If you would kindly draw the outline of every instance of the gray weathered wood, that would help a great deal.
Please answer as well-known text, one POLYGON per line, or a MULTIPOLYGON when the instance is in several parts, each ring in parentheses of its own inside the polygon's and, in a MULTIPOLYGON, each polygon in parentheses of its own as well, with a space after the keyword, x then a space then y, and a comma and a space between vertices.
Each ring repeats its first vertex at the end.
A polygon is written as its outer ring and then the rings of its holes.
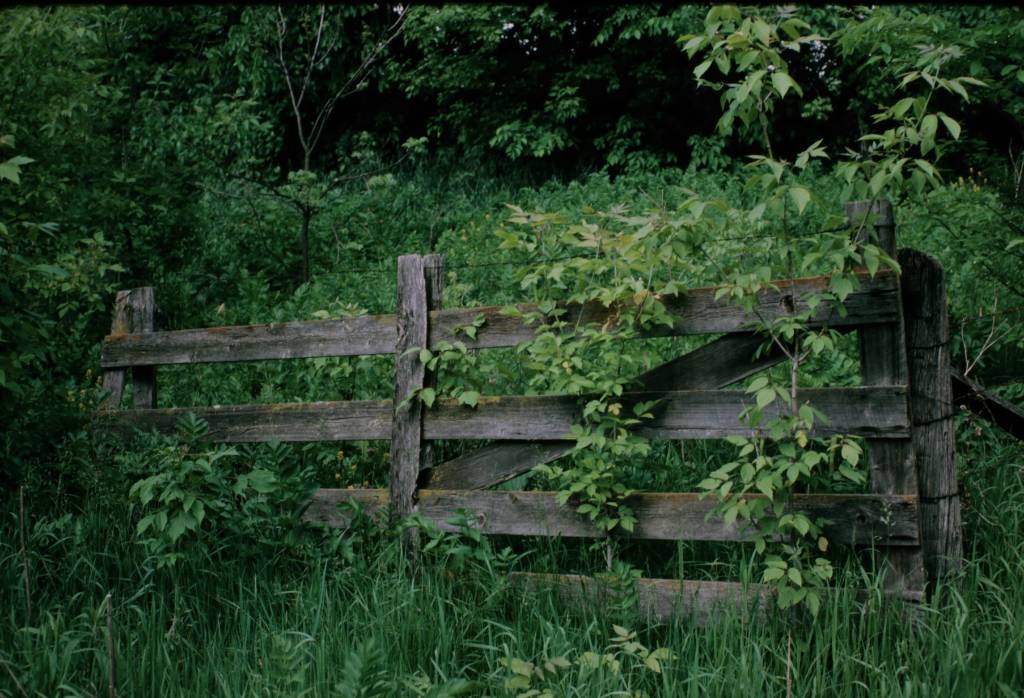
MULTIPOLYGON (((763 321, 769 321, 782 315, 806 310, 805 298, 827 288, 830 277, 811 277, 800 279, 773 281, 777 288, 760 291, 755 311, 749 313, 727 299, 714 300, 717 287, 691 289, 675 296, 662 298, 668 311, 676 320, 673 328, 661 327, 640 334, 644 337, 726 333, 747 330, 763 321)), ((821 303, 808 321, 814 326, 827 325, 837 327, 893 322, 898 304, 897 280, 891 272, 881 272, 873 279, 862 273, 860 288, 848 297, 845 304, 848 314, 844 317, 829 304, 821 303)), ((503 314, 501 307, 444 310, 432 318, 431 344, 455 338, 454 329, 469 324, 480 314, 487 320, 474 341, 458 334, 470 349, 512 346, 533 338, 533 329, 518 319, 503 314)), ((631 316, 631 308, 627 306, 604 307, 597 302, 581 306, 569 306, 563 318, 570 326, 588 323, 604 323, 631 316)), ((537 310, 534 305, 519 305, 524 312, 537 310)))
MULTIPOLYGON (((637 611, 648 620, 660 622, 680 620, 703 626, 736 613, 742 618, 763 622, 768 619, 768 611, 774 609, 774 589, 767 585, 717 581, 701 581, 641 578, 636 581, 637 611)), ((543 593, 548 590, 554 591, 563 607, 591 607, 601 613, 615 597, 616 591, 601 579, 582 575, 513 572, 509 576, 511 585, 524 592, 543 593)))
MULTIPOLYGON (((426 290, 426 302, 428 312, 442 309, 443 299, 444 273, 444 256, 435 254, 423 256, 423 262, 426 290)), ((429 472, 434 462, 434 448, 431 441, 424 441, 421 448, 420 464, 421 472, 429 472)), ((425 370, 423 383, 424 388, 437 388, 437 376, 435 371, 425 370)))
POLYGON ((944 274, 938 261, 922 252, 903 248, 898 255, 902 273, 902 289, 910 385, 910 409, 912 421, 912 438, 918 470, 918 492, 921 499, 921 533, 924 562, 928 580, 932 584, 960 568, 962 559, 961 510, 954 454, 955 444, 953 429, 953 394, 951 381, 949 344, 950 332, 944 274))
MULTIPOLYGON (((519 536, 560 536, 568 538, 599 538, 607 535, 572 507, 558 505, 558 492, 440 490, 424 489, 419 492, 418 513, 445 531, 459 531, 458 527, 447 522, 457 511, 464 510, 471 524, 485 533, 519 536)), ((831 541, 841 544, 918 546, 917 498, 897 495, 805 495, 793 496, 792 509, 807 513, 810 517, 826 519, 825 534, 831 541)), ((637 539, 664 540, 741 541, 750 539, 755 532, 738 523, 726 524, 713 513, 718 503, 712 496, 702 499, 697 493, 639 493, 626 500, 638 519, 633 532, 620 531, 618 535, 637 539)), ((378 517, 387 501, 387 490, 323 489, 315 494, 305 514, 306 520, 341 527, 348 526, 350 514, 337 506, 355 500, 367 514, 378 517)), ((761 494, 751 494, 750 499, 763 498, 761 494)))
MULTIPOLYGON (((395 351, 394 408, 391 433, 391 462, 389 500, 392 514, 398 517, 408 516, 414 511, 417 479, 421 466, 423 439, 423 402, 412 394, 424 387, 425 369, 416 351, 408 350, 426 347, 428 328, 428 302, 423 258, 417 255, 406 255, 398 258, 397 284, 398 293, 397 310, 397 337, 395 351)), ((408 528, 402 538, 407 552, 414 555, 417 549, 416 529, 408 528)))
MULTIPOLYGON (((426 438, 437 439, 474 439, 549 440, 564 439, 570 434, 571 426, 580 420, 578 400, 569 396, 486 396, 480 398, 476 409, 460 407, 452 400, 443 400, 425 417, 426 438)), ((662 400, 653 410, 655 418, 636 427, 636 434, 653 439, 703 439, 752 434, 751 430, 741 423, 738 415, 746 407, 753 406, 753 396, 739 390, 679 391, 623 394, 623 401, 662 400)), ((899 386, 867 388, 806 389, 798 393, 799 403, 809 402, 829 417, 829 424, 820 424, 815 433, 822 436, 839 433, 880 438, 905 438, 909 435, 905 388, 899 386)), ((764 408, 765 422, 775 417, 780 408, 777 403, 764 408)))
MULTIPOLYGON (((119 432, 137 428, 171 432, 178 418, 191 411, 209 422, 211 440, 228 442, 269 441, 370 440, 391 438, 392 430, 388 401, 358 401, 139 410, 126 410, 104 420, 106 427, 119 432)), ((440 400, 422 416, 423 439, 498 439, 528 441, 564 440, 579 417, 579 401, 571 396, 502 396, 481 398, 475 410, 450 399, 440 400)), ((638 433, 648 438, 675 439, 706 439, 753 433, 737 418, 741 410, 751 404, 753 397, 740 390, 678 391, 624 394, 624 400, 663 400, 655 409, 655 418, 637 428, 638 433)), ((855 388, 807 389, 798 392, 799 402, 808 401, 827 415, 830 423, 820 425, 814 434, 824 436, 839 433, 886 439, 904 439, 910 436, 905 387, 899 386, 876 386, 855 388)), ((766 420, 779 409, 776 405, 765 409, 766 420)))
POLYGON ((367 400, 326 402, 236 405, 186 408, 168 408, 148 410, 126 410, 111 414, 98 415, 97 422, 100 427, 113 432, 127 435, 136 429, 172 433, 178 420, 190 412, 208 421, 209 427, 208 440, 219 442, 254 442, 279 441, 297 442, 320 441, 386 440, 391 438, 393 405, 391 400, 367 400))
MULTIPOLYGON (((130 312, 132 319, 132 329, 133 333, 146 335, 155 332, 155 320, 156 306, 154 290, 151 286, 131 290, 129 298, 130 312)), ((137 365, 132 368, 133 398, 133 405, 135 409, 150 408, 155 408, 157 404, 156 366, 137 365)))
MULTIPOLYGON (((119 291, 116 296, 110 337, 145 336, 155 331, 155 302, 154 291, 150 286, 119 291)), ((132 367, 133 403, 136 408, 151 408, 156 406, 156 385, 155 368, 150 365, 138 365, 132 367)), ((117 409, 121 404, 127 372, 123 369, 104 369, 103 388, 108 394, 100 409, 105 410, 117 409)))
MULTIPOLYGON (((100 411, 118 410, 121 405, 126 377, 127 369, 123 368, 105 368, 103 372, 102 388, 105 392, 106 396, 100 406, 100 411)), ((127 298, 131 291, 123 290, 117 293, 114 306, 110 336, 119 336, 131 333, 131 326, 130 305, 127 298)))
POLYGON ((997 395, 986 390, 980 385, 957 370, 951 369, 951 379, 954 404, 962 406, 1020 440, 1024 440, 1024 409, 997 395))
MULTIPOLYGON (((111 335, 104 339, 100 364, 105 368, 129 366, 377 354, 394 352, 396 338, 395 315, 381 315, 356 318, 170 331, 149 334, 111 335)), ((746 330, 760 318, 767 320, 789 312, 789 300, 794 299, 797 312, 805 308, 802 298, 828 287, 828 276, 776 281, 778 288, 761 291, 755 313, 746 313, 725 299, 714 300, 716 288, 698 288, 663 300, 676 319, 675 327, 655 329, 640 336, 657 336, 728 333, 746 330)), ((440 341, 464 341, 469 348, 511 347, 532 338, 535 330, 518 318, 505 315, 501 306, 431 311, 430 347, 436 347, 440 341), (471 323, 480 314, 486 319, 475 340, 456 330, 471 323)), ((896 275, 884 271, 872 279, 863 274, 861 287, 845 300, 846 316, 841 316, 826 302, 818 306, 810 324, 844 327, 892 322, 897 312, 898 292, 896 275)), ((629 308, 593 305, 569 307, 566 317, 571 322, 604 322, 629 315, 629 308)), ((523 313, 537 310, 534 305, 519 305, 523 313)))
MULTIPOLYGON (((757 621, 767 621, 768 611, 774 609, 774 590, 770 585, 729 582, 640 578, 636 582, 638 611, 648 619, 663 622, 682 620, 702 626, 734 614, 757 621)), ((541 592, 553 590, 563 605, 592 606, 601 614, 615 597, 615 590, 602 579, 580 575, 513 572, 509 576, 510 582, 516 587, 525 591, 541 592)), ((910 603, 919 603, 925 599, 920 591, 907 591, 895 597, 910 603)))
POLYGON ((100 363, 105 367, 144 364, 174 364, 241 361, 381 354, 391 353, 395 350, 396 332, 396 315, 377 315, 331 320, 303 321, 156 332, 153 336, 127 335, 112 335, 105 338, 100 363))
MULTIPOLYGON (((899 307, 895 320, 887 325, 867 327, 859 329, 862 384, 867 385, 907 385, 908 379, 902 312, 899 307)), ((870 488, 873 493, 917 495, 918 489, 914 450, 909 438, 885 441, 869 440, 867 444, 870 475, 870 488)), ((887 201, 856 201, 847 204, 846 209, 848 219, 856 237, 861 240, 872 239, 890 256, 895 256, 895 231, 892 207, 887 201)), ((891 548, 884 556, 888 564, 884 582, 889 591, 918 590, 924 587, 923 559, 920 549, 895 550, 891 548)))
MULTIPOLYGON (((784 357, 774 344, 763 354, 755 359, 755 354, 764 342, 764 338, 750 333, 738 333, 721 337, 697 349, 641 374, 637 382, 641 390, 689 390, 722 388, 777 363, 784 357)), ((552 461, 568 453, 575 446, 573 441, 533 442, 499 441, 434 467, 430 475, 429 486, 439 489, 484 489, 509 480, 529 470, 536 465, 552 461)))

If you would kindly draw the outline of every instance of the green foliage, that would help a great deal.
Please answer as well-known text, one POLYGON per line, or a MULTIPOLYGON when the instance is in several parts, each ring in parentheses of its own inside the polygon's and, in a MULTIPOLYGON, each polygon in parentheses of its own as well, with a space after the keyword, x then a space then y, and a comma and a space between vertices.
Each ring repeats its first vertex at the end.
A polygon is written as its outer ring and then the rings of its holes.
MULTIPOLYGON (((585 651, 573 660, 560 655, 550 657, 546 656, 535 662, 529 662, 513 656, 503 658, 499 661, 508 671, 510 675, 504 682, 504 688, 517 698, 557 698, 566 695, 566 687, 589 679, 610 687, 620 682, 626 671, 639 669, 661 674, 663 665, 676 659, 671 650, 665 647, 649 649, 637 640, 637 633, 618 625, 612 625, 613 633, 604 652, 585 651)), ((647 696, 647 692, 637 691, 630 695, 647 696)))
MULTIPOLYGON (((301 80, 321 10, 288 7, 281 54, 275 7, 13 8, 0 28, 0 505, 0 694, 95 695, 107 680, 105 593, 111 589, 121 695, 515 694, 523 689, 571 694, 726 695, 1013 694, 1024 681, 1012 650, 1021 643, 1020 453, 979 419, 956 418, 969 569, 922 608, 923 623, 911 631, 862 570, 819 536, 826 523, 791 515, 783 505, 796 491, 857 491, 867 464, 854 439, 814 440, 808 429, 823 418, 792 403, 792 386, 857 384, 854 337, 807 330, 803 311, 760 329, 791 352, 790 361, 751 385, 746 423, 759 429, 741 444, 644 442, 631 431, 659 406, 631 403, 632 377, 697 345, 691 338, 637 340, 636 330, 662 321, 658 293, 724 282, 723 302, 746 303, 773 278, 819 273, 833 276, 827 293, 804 303, 838 302, 854 289, 850 268, 891 266, 875 248, 852 244, 838 206, 847 197, 894 197, 900 243, 935 254, 947 269, 957 366, 984 380, 1015 381, 1013 358, 1022 348, 1020 125, 1024 108, 1024 15, 1013 7, 714 8, 649 6, 535 7, 410 6, 405 28, 355 84, 345 85, 395 19, 394 6, 329 8, 324 47, 300 116, 309 124, 329 97, 352 88, 323 123, 322 137, 306 164, 280 60, 301 80), (454 342, 419 357, 441 374, 430 403, 453 398, 468 411, 495 394, 570 392, 581 399, 576 453, 509 486, 560 488, 566 502, 611 531, 598 547, 488 538, 468 513, 453 518, 451 533, 424 526, 423 568, 410 576, 394 543, 396 532, 357 512, 344 532, 308 531, 295 518, 311 486, 385 486, 388 449, 372 442, 224 449, 184 436, 127 443, 84 430, 101 396, 98 359, 116 289, 155 285, 161 329, 393 313, 395 254, 437 252, 446 255, 446 307, 540 301, 535 346, 478 352, 464 347, 483 326, 471 322, 454 342), (801 627, 798 615, 773 614, 766 624, 730 619, 703 631, 682 622, 655 629, 636 616, 640 575, 769 581, 784 605, 818 606, 818 622, 801 627), (707 480, 725 515, 759 532, 751 546, 631 541, 617 536, 633 522, 627 496, 633 489, 690 490, 707 480), (572 612, 556 594, 510 595, 509 569, 604 571, 613 592, 600 607, 572 612), (622 308, 618 322, 570 335, 556 303, 570 298, 622 308), (517 674, 499 660, 518 657, 535 664, 528 689, 504 688, 517 674), (679 655, 655 673, 631 642, 679 655), (308 223, 311 280, 297 287, 303 225, 308 223), (711 59, 699 79, 717 88, 723 101, 707 100, 691 74, 711 59), (24 486, 26 517, 3 495, 24 486), (638 636, 606 634, 615 620, 638 636), (544 657, 572 663, 549 673, 544 657), (868 583, 867 600, 846 589, 868 583), (680 34, 701 40, 681 51, 680 34)), ((390 398, 392 356, 161 367, 160 406, 390 398)), ((453 458, 476 444, 437 443, 439 458, 453 458)), ((999 393, 1020 402, 1019 383, 999 393)))
POLYGON ((122 457, 121 467, 144 475, 131 486, 128 497, 141 513, 136 529, 139 540, 154 558, 158 567, 175 564, 183 555, 200 556, 214 554, 222 546, 229 546, 252 555, 295 549, 303 543, 304 528, 297 517, 311 494, 312 470, 299 466, 286 446, 271 443, 265 448, 204 447, 200 440, 209 432, 206 423, 191 414, 180 420, 175 437, 156 437, 151 447, 122 457))

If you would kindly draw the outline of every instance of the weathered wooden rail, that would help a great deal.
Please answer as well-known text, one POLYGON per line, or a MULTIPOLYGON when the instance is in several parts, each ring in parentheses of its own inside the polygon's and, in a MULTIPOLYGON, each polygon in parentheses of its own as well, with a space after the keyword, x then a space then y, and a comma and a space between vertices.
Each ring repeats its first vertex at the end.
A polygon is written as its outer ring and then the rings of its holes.
MULTIPOLYGON (((109 396, 100 415, 107 429, 122 433, 138 428, 171 430, 182 413, 193 412, 209 421, 211 440, 229 441, 391 440, 390 488, 384 490, 322 489, 313 497, 305 517, 338 527, 350 522, 342 503, 357 501, 370 516, 416 512, 447 530, 451 516, 461 509, 484 533, 521 536, 604 537, 586 518, 556 503, 557 493, 486 490, 571 451, 570 426, 579 420, 580 398, 569 396, 486 396, 473 408, 440 399, 430 410, 406 395, 437 380, 409 349, 458 339, 473 349, 516 346, 533 338, 534 328, 497 307, 442 309, 443 258, 409 255, 398 259, 398 304, 396 314, 345 319, 154 332, 152 288, 119 292, 111 334, 104 342, 101 361, 109 396), (194 408, 156 408, 156 365, 360 355, 395 355, 394 399, 194 408), (434 464, 431 441, 440 439, 490 439, 495 443, 449 461, 434 464), (119 409, 129 373, 134 389, 131 409, 119 409), (458 331, 482 315, 484 322, 473 339, 458 331)), ((793 508, 827 520, 827 537, 838 543, 877 547, 885 557, 887 589, 905 598, 920 598, 926 583, 957 567, 960 559, 959 502, 953 464, 946 308, 941 267, 921 252, 900 251, 901 273, 862 274, 860 287, 845 300, 845 314, 825 302, 815 308, 812 323, 860 333, 862 387, 803 390, 798 395, 830 417, 817 433, 865 436, 870 458, 870 491, 863 494, 806 494, 793 497, 793 508)), ((756 353, 763 341, 748 330, 754 323, 805 309, 807 296, 828 287, 828 277, 781 280, 758 295, 755 313, 715 299, 715 288, 694 289, 663 300, 676 322, 646 336, 724 334, 719 339, 637 377, 637 391, 623 396, 624 401, 659 399, 653 419, 639 429, 645 437, 664 439, 707 439, 750 433, 737 417, 751 396, 726 387, 782 361, 781 352, 756 353)), ((637 493, 630 502, 638 518, 632 538, 659 540, 744 541, 751 532, 713 516, 714 502, 691 493, 637 493)), ((767 597, 767 586, 646 579, 641 596, 660 614, 676 608, 703 618, 710 604, 725 601, 748 603, 767 597)), ((847 207, 853 229, 872 230, 888 253, 895 254, 892 210, 886 202, 858 202, 847 207)), ((570 322, 614 324, 622 309, 592 304, 565 307, 570 322)), ((595 595, 595 580, 570 576, 547 576, 567 597, 595 595)), ((517 579, 533 584, 543 578, 528 574, 517 579)), ((536 306, 520 305, 521 312, 536 312, 536 306)), ((412 531, 405 544, 417 545, 412 531)))

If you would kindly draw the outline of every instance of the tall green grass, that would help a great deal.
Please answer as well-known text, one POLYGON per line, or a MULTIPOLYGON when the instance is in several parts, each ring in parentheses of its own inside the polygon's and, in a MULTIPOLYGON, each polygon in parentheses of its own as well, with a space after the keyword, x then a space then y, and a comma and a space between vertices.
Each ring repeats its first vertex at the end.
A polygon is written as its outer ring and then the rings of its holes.
MULTIPOLYGON (((838 586, 816 620, 771 612, 764 623, 723 610, 717 621, 700 629, 685 618, 658 625, 629 612, 596 607, 568 608, 546 591, 528 593, 508 587, 506 569, 601 571, 600 555, 588 553, 583 544, 499 540, 489 544, 447 536, 415 571, 405 565, 391 537, 367 532, 355 541, 353 562, 311 551, 300 559, 248 559, 237 551, 215 549, 168 569, 151 569, 133 537, 133 519, 126 511, 91 509, 61 518, 34 505, 26 516, 32 617, 27 619, 16 501, 4 505, 0 546, 0 694, 8 696, 106 696, 109 667, 104 599, 111 592, 118 688, 121 696, 240 696, 455 695, 517 695, 505 687, 512 658, 542 665, 546 658, 578 659, 584 652, 607 652, 616 623, 635 631, 644 647, 666 647, 675 655, 658 674, 623 656, 620 672, 559 669, 542 684, 557 695, 770 696, 881 696, 1019 695, 1024 688, 1024 465, 1020 446, 986 433, 965 446, 966 563, 961 574, 941 585, 916 615, 884 600, 874 576, 846 557, 838 586), (512 542, 523 558, 502 557, 496 549, 512 542), (864 586, 872 590, 865 598, 853 593, 864 586)), ((742 548, 713 568, 698 547, 666 545, 658 551, 637 547, 622 553, 655 575, 682 562, 688 575, 737 578, 745 572, 742 548)))

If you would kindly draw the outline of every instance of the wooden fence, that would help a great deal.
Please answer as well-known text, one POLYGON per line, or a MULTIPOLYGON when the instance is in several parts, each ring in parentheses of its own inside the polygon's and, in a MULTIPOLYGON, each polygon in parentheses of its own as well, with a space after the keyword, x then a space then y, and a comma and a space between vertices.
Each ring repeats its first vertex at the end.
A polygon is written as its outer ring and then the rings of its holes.
MULTIPOLYGON (((415 511, 444 530, 458 509, 486 534, 592 537, 605 536, 571 507, 558 506, 555 492, 491 490, 487 489, 570 452, 569 427, 580 418, 577 396, 486 396, 474 408, 439 399, 430 410, 406 396, 437 381, 410 349, 458 339, 472 349, 515 346, 532 338, 534 329, 496 307, 442 309, 443 258, 411 255, 399 257, 397 314, 342 319, 155 332, 153 289, 134 289, 118 293, 112 331, 103 344, 104 386, 110 391, 104 413, 108 427, 123 431, 135 428, 172 430, 179 416, 192 411, 209 422, 211 439, 221 441, 391 440, 390 489, 319 489, 305 513, 308 519, 342 527, 348 522, 339 504, 356 499, 370 513, 389 509, 401 515, 415 511), (378 400, 156 409, 156 365, 360 355, 395 355, 394 400, 378 400), (495 443, 446 462, 435 462, 430 442, 439 439, 486 439, 495 443), (133 409, 119 410, 128 371, 134 388, 133 409), (474 339, 455 333, 482 315, 485 321, 474 339)), ((863 494, 798 494, 791 506, 828 521, 825 534, 834 542, 878 548, 886 562, 885 588, 905 598, 920 599, 926 583, 959 566, 961 552, 959 500, 954 465, 946 299, 941 266, 926 254, 904 249, 898 255, 903 273, 862 274, 860 287, 847 298, 843 315, 824 302, 815 308, 811 324, 859 332, 862 387, 803 390, 798 394, 830 417, 818 432, 865 436, 870 462, 870 491, 863 494)), ((625 399, 662 398, 654 418, 639 429, 645 437, 665 439, 701 439, 750 434, 737 418, 750 396, 725 388, 785 359, 779 352, 753 358, 763 339, 749 332, 755 322, 805 310, 804 297, 827 288, 828 277, 781 280, 759 294, 753 314, 715 298, 715 288, 694 289, 665 300, 675 324, 645 336, 720 334, 724 336, 639 376, 640 390, 625 399)), ((629 501, 638 518, 632 539, 740 541, 750 538, 744 527, 709 516, 716 502, 691 493, 638 493, 629 501)), ((643 606, 654 613, 683 612, 701 618, 719 601, 754 603, 770 595, 768 586, 642 579, 639 592, 643 606)), ((852 228, 872 225, 880 245, 896 254, 892 211, 887 202, 857 202, 847 206, 852 228)), ((547 577, 567 596, 600 593, 593 579, 571 576, 547 577)), ((594 305, 567 306, 569 318, 585 323, 616 318, 617 309, 594 305)), ((534 584, 539 576, 521 575, 519 579, 534 584)))

